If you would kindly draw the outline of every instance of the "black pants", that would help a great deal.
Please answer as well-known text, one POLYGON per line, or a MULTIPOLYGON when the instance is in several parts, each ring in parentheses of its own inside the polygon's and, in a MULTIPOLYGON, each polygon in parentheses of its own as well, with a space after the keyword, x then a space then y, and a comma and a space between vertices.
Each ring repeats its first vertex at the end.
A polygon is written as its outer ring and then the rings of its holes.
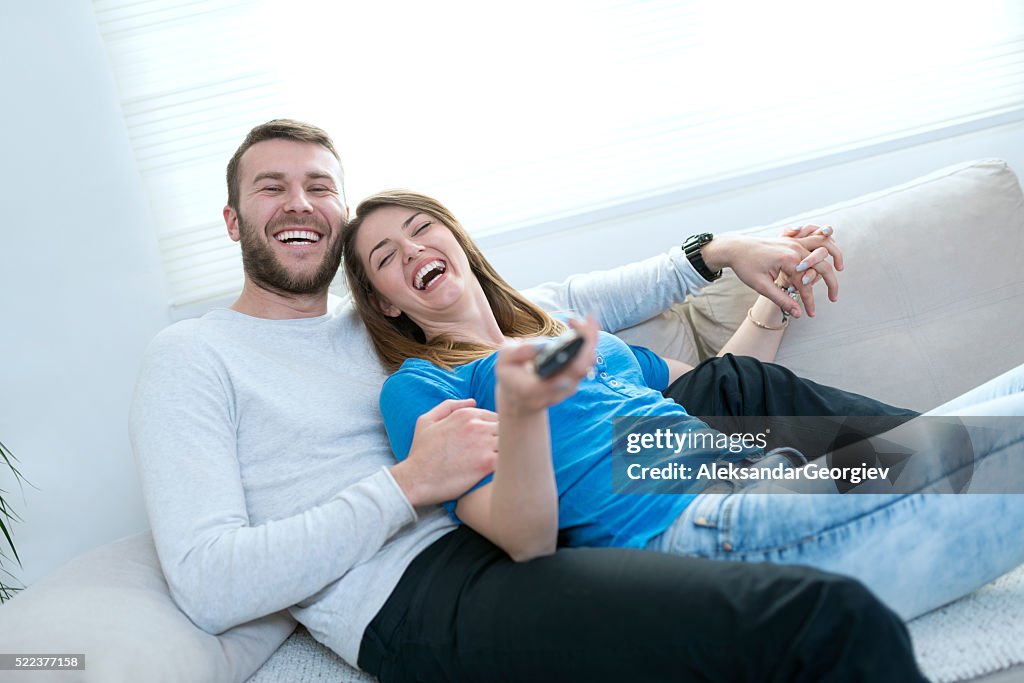
MULTIPOLYGON (((720 562, 625 549, 567 548, 528 563, 513 563, 504 552, 468 528, 461 527, 432 545, 412 563, 394 592, 364 633, 358 664, 384 681, 686 681, 922 681, 905 627, 899 618, 856 581, 804 567, 720 562)), ((738 356, 707 360, 664 392, 697 416, 723 416, 713 424, 722 431, 743 431, 736 419, 744 415, 879 415, 905 419, 913 413, 798 378, 782 368, 738 356)), ((775 435, 784 444, 812 449, 824 437, 802 434, 800 423, 775 435)))
POLYGON ((505 553, 467 527, 460 527, 428 548, 411 565, 390 598, 365 631, 358 664, 385 683, 396 681, 556 681, 560 683, 607 681, 828 681, 915 682, 925 680, 916 666, 908 633, 901 620, 858 582, 805 567, 718 562, 631 549, 565 548, 550 556, 514 564, 505 553))
POLYGON ((919 415, 914 411, 889 405, 873 399, 801 378, 780 365, 765 363, 750 357, 728 355, 708 359, 678 379, 662 393, 683 406, 691 415, 699 417, 719 431, 726 433, 762 433, 764 428, 763 416, 771 416, 767 449, 786 446, 795 447, 811 459, 867 437, 884 433, 919 415))

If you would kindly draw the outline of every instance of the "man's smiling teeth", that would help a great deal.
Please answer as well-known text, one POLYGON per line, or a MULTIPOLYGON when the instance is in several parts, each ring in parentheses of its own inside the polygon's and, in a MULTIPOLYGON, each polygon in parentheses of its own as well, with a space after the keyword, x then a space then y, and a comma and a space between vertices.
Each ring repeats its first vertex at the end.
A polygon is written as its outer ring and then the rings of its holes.
POLYGON ((446 266, 444 262, 440 260, 434 260, 421 267, 414 279, 414 287, 418 290, 424 290, 429 283, 431 281, 442 274, 446 271, 446 266), (429 279, 426 279, 429 274, 429 279))
POLYGON ((275 239, 283 243, 290 244, 313 244, 320 241, 320 235, 312 231, 294 230, 287 230, 275 235, 275 239))

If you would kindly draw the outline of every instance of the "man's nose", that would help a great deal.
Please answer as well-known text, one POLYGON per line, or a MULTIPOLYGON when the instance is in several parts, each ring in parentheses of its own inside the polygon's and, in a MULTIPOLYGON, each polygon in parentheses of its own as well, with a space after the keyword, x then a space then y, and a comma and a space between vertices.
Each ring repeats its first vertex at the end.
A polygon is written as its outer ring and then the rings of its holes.
POLYGON ((290 212, 307 213, 311 213, 313 208, 308 196, 304 189, 298 188, 291 190, 286 198, 285 210, 290 212))

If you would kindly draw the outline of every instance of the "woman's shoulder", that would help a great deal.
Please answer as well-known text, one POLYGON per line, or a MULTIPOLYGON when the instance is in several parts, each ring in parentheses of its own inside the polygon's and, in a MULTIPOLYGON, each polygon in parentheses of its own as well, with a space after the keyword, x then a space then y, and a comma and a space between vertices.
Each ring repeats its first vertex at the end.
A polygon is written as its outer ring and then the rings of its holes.
POLYGON ((407 358, 398 369, 386 381, 405 378, 425 377, 436 378, 443 378, 455 374, 450 371, 438 366, 431 362, 424 359, 416 358, 407 358))
POLYGON ((622 340, 613 333, 602 330, 598 332, 598 350, 614 351, 624 353, 630 353, 630 345, 622 340))
MULTIPOLYGON (((424 401, 430 404, 427 408, 431 407, 441 400, 448 399, 474 398, 485 403, 487 394, 483 387, 489 385, 486 373, 478 372, 480 363, 477 361, 449 370, 423 359, 407 359, 397 371, 385 380, 380 393, 382 407, 386 405, 394 406, 396 401, 405 405, 404 411, 420 405, 424 401)), ((493 394, 493 386, 489 393, 493 394)))
POLYGON ((488 359, 494 355, 472 361, 464 365, 454 367, 450 370, 439 366, 428 360, 417 358, 409 358, 404 361, 397 371, 388 378, 385 383, 392 380, 409 380, 418 379, 446 383, 461 383, 474 376, 480 367, 487 364, 488 359))

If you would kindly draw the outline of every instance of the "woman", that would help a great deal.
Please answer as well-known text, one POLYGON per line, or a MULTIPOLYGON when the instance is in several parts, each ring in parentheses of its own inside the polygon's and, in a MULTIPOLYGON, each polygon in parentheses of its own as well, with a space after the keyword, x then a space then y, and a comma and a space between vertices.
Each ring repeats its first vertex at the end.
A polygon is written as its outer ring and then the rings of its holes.
MULTIPOLYGON (((617 415, 671 416, 680 431, 706 426, 658 391, 692 369, 598 332, 593 322, 570 323, 587 340, 582 353, 566 372, 542 382, 531 369, 535 348, 527 343, 500 350, 510 342, 556 335, 564 326, 522 298, 496 274, 451 214, 435 200, 411 192, 388 192, 364 200, 343 236, 346 273, 357 305, 385 365, 396 372, 383 386, 381 407, 395 453, 400 459, 407 455, 416 418, 427 408, 447 398, 475 398, 479 406, 498 410, 500 454, 495 473, 449 507, 450 512, 520 560, 551 552, 557 544, 647 547, 667 552, 741 560, 807 564, 860 578, 904 618, 914 617, 976 588, 1024 561, 1024 545, 1015 539, 1024 521, 1024 500, 1012 496, 820 495, 614 495, 609 482, 612 427, 607 418, 617 415), (595 377, 583 378, 594 363, 595 377)), ((986 415, 1024 415, 1024 370, 1019 368, 932 412, 986 415)), ((786 323, 775 306, 762 297, 724 351, 773 357, 786 323)), ((798 393, 826 409, 835 397, 832 414, 910 414, 859 396, 797 381, 798 393)), ((938 443, 924 465, 918 490, 924 491, 958 467, 957 453, 938 443)), ((1021 468, 1008 468, 1010 452, 1020 452, 1022 435, 987 444, 970 467, 987 459, 1019 479, 1021 468)), ((756 366, 768 388, 788 382, 778 366, 756 366)), ((917 419, 898 429, 911 436, 923 429, 917 419)), ((703 455, 737 459, 743 455, 721 450, 703 455)), ((818 246, 829 236, 814 235, 818 246)))

